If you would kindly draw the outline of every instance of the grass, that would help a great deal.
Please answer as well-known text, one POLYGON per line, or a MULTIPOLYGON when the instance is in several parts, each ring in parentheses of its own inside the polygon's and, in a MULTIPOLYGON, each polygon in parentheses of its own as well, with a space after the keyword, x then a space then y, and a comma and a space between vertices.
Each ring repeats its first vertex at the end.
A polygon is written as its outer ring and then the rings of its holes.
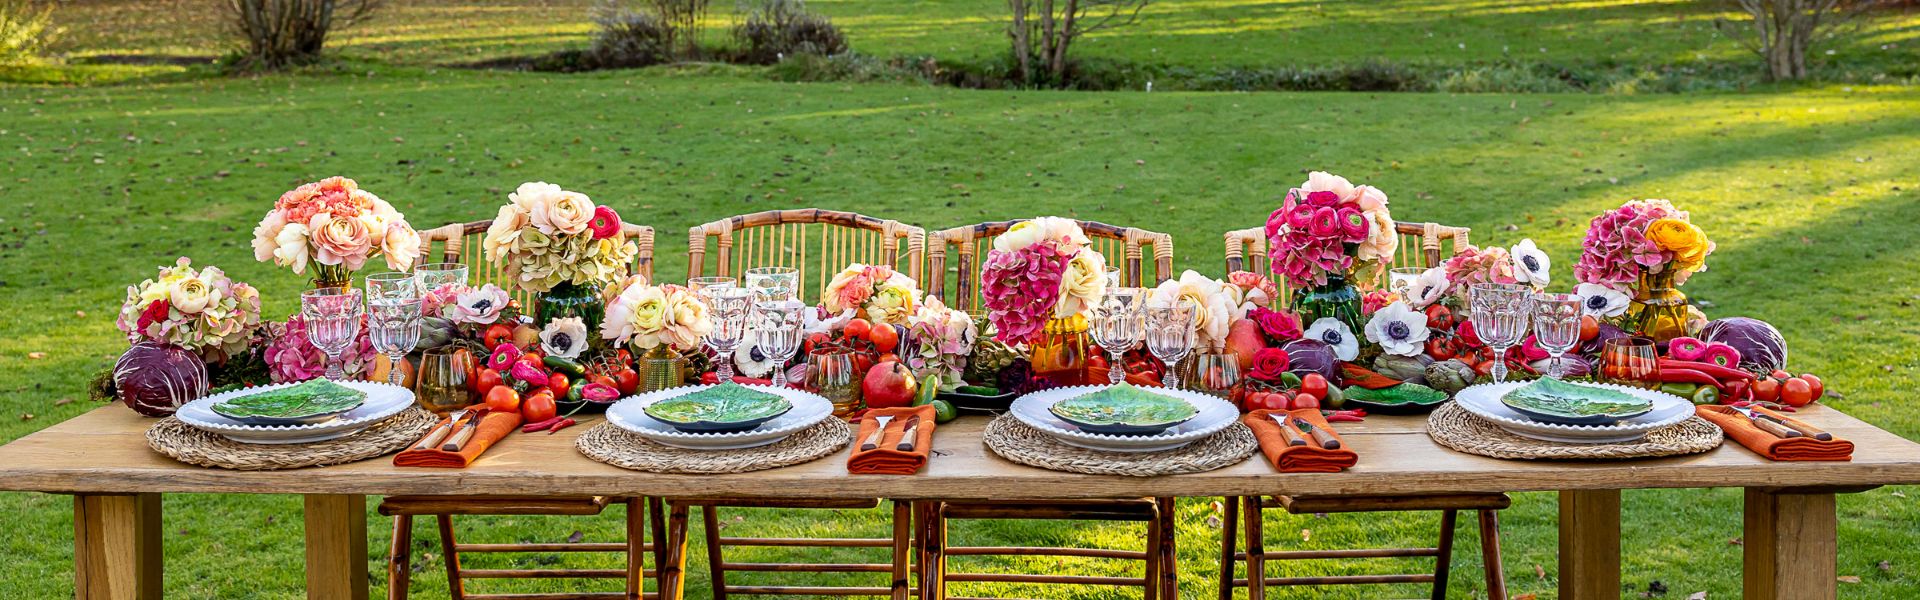
MULTIPOLYGON (((1177 266, 1219 274, 1218 234, 1258 223, 1306 168, 1328 169, 1387 189, 1399 218, 1472 226, 1481 245, 1535 239, 1558 260, 1554 289, 1565 289, 1586 218, 1629 197, 1666 197, 1691 210, 1720 248, 1686 290, 1712 314, 1762 316, 1787 332, 1795 369, 1819 373, 1844 395, 1834 406, 1912 439, 1920 425, 1904 395, 1920 368, 1911 216, 1920 210, 1920 166, 1907 159, 1920 124, 1920 93, 1894 88, 1811 89, 1765 94, 1683 96, 976 92, 915 86, 780 84, 721 74, 661 70, 564 76, 387 68, 373 77, 327 73, 102 87, 0 87, 0 195, 9 199, 0 234, 0 440, 10 440, 89 409, 80 384, 124 348, 111 324, 124 288, 183 254, 263 288, 269 316, 289 314, 302 278, 251 260, 247 233, 274 197, 297 183, 337 173, 355 177, 423 225, 485 218, 521 180, 549 180, 583 192, 667 233, 727 214, 804 205, 849 209, 933 227, 1056 213, 1165 229, 1178 240, 1177 266)), ((182 496, 167 498, 168 591, 183 597, 289 598, 301 595, 298 504, 292 496, 182 496)), ((1738 595, 1738 490, 1629 491, 1626 502, 1625 581, 1635 592, 1658 580, 1679 594, 1738 595)), ((1920 583, 1910 527, 1920 512, 1909 486, 1842 497, 1840 573, 1862 578, 1842 588, 1847 597, 1894 597, 1920 583)), ((0 543, 0 587, 21 598, 67 594, 71 512, 64 497, 7 493, 0 500, 16 531, 0 543)), ((1511 590, 1554 597, 1555 502, 1550 494, 1522 494, 1503 518, 1511 590)), ((1270 548, 1325 548, 1357 543, 1420 543, 1435 531, 1431 515, 1275 519, 1270 548)), ((1191 599, 1211 594, 1216 510, 1203 498, 1180 504, 1182 588, 1191 599)), ((963 543, 1056 541, 1127 544, 1138 535, 1121 526, 1000 524, 958 528, 963 543)), ((880 534, 878 517, 743 511, 729 525, 754 533, 880 534)), ((501 518, 474 535, 499 540, 561 540, 577 527, 592 541, 617 535, 616 520, 501 518)), ((436 559, 423 559, 415 592, 431 598, 444 590, 436 559)), ((1106 590, 1037 591, 993 587, 971 593, 1105 598, 1106 590)), ((1459 551, 1455 593, 1477 590, 1474 553, 1459 551)), ((685 255, 664 235, 658 273, 683 273, 685 255)), ((374 518, 372 572, 379 583, 385 520, 374 518)), ((1093 574, 1095 565, 1033 561, 1019 566, 1093 574)), ((1291 566, 1295 573, 1346 572, 1375 564, 1291 566)), ((703 565, 695 552, 693 598, 704 595, 703 565)), ((1343 598, 1381 591, 1329 591, 1343 598)))

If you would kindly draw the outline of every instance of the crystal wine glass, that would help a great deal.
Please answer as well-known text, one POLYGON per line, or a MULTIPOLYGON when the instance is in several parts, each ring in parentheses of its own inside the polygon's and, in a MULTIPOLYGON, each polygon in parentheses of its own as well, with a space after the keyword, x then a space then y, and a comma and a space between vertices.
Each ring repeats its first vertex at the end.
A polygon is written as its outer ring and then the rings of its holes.
POLYGON ((1193 314, 1190 308, 1176 304, 1172 306, 1145 308, 1145 339, 1149 351, 1161 360, 1166 367, 1162 385, 1171 389, 1179 389, 1177 364, 1193 349, 1193 314))
POLYGON ((738 285, 736 278, 727 276, 704 276, 702 277, 695 277, 687 279, 687 286, 689 290, 697 294, 710 287, 733 287, 738 285))
POLYGON ((1555 378, 1564 378, 1563 355, 1578 344, 1581 325, 1582 300, 1579 296, 1571 294, 1538 294, 1533 297, 1533 326, 1536 342, 1551 355, 1551 360, 1549 364, 1548 375, 1555 378))
POLYGON ((753 330, 756 335, 756 346, 774 360, 773 386, 786 387, 786 364, 798 350, 803 315, 802 310, 810 308, 797 301, 763 301, 755 302, 753 313, 753 330))
POLYGON ((744 274, 745 287, 754 290, 758 296, 755 301, 783 301, 798 300, 799 282, 799 270, 792 267, 759 267, 746 270, 744 274))
POLYGON ((1524 285, 1487 283, 1472 285, 1470 301, 1473 330, 1476 336, 1494 350, 1494 365, 1491 373, 1496 383, 1503 382, 1508 370, 1504 362, 1507 350, 1522 341, 1529 329, 1532 289, 1524 285))
POLYGON ((1142 339, 1144 326, 1141 306, 1143 290, 1136 288, 1110 288, 1091 310, 1091 333, 1096 342, 1111 355, 1109 371, 1109 384, 1119 384, 1125 377, 1123 354, 1142 339))
POLYGON ((700 288, 697 293, 708 306, 712 327, 703 340, 715 351, 719 382, 734 381, 733 356, 735 348, 744 336, 754 294, 753 290, 727 285, 710 285, 700 288))
POLYGON ((422 329, 422 302, 415 278, 407 273, 381 273, 366 276, 366 309, 369 315, 369 327, 370 339, 375 349, 388 357, 389 369, 388 384, 400 385, 404 380, 399 364, 417 345, 422 329))
POLYGON ((328 356, 326 378, 334 380, 346 380, 346 374, 338 358, 357 338, 363 311, 361 290, 345 287, 328 287, 303 291, 301 313, 304 318, 308 340, 328 356))
POLYGON ((458 263, 430 263, 415 266, 413 273, 415 286, 420 296, 425 297, 428 293, 442 288, 448 285, 465 286, 468 281, 469 270, 466 264, 458 263))

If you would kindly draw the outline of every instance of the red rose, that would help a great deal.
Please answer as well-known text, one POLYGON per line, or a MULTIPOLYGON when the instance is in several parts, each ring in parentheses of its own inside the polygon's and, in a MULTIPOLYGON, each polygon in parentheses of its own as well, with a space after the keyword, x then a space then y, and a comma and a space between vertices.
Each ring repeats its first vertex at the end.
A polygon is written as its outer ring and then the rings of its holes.
POLYGON ((1287 352, 1280 348, 1263 348, 1255 353, 1249 376, 1262 381, 1273 382, 1279 381, 1282 375, 1288 371, 1289 365, 1289 357, 1287 352))
POLYGON ((153 324, 167 319, 170 311, 170 304, 166 299, 153 301, 140 315, 137 322, 137 329, 144 335, 148 327, 153 324))
POLYGON ((1249 312, 1249 317, 1256 321, 1262 332, 1271 340, 1275 342, 1284 342, 1299 339, 1302 335, 1302 327, 1300 318, 1288 312, 1270 310, 1262 307, 1256 307, 1249 312))

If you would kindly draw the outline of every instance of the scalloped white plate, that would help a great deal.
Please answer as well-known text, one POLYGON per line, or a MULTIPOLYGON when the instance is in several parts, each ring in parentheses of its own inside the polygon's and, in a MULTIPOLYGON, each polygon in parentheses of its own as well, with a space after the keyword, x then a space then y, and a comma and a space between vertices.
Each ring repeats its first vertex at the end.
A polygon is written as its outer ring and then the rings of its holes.
POLYGON ((1620 391, 1653 401, 1654 408, 1649 413, 1608 425, 1568 425, 1536 421, 1504 405, 1501 396, 1530 382, 1514 381, 1496 384, 1480 384, 1467 387, 1457 394, 1454 400, 1463 408, 1492 422, 1497 426, 1516 435, 1546 441, 1585 444, 1630 442, 1642 438, 1649 432, 1682 422, 1694 414, 1693 404, 1687 399, 1657 391, 1611 384, 1581 382, 1580 385, 1591 385, 1620 391))
POLYGON ((1145 391, 1180 399, 1193 405, 1199 412, 1193 419, 1153 436, 1123 436, 1089 433, 1052 415, 1049 409, 1054 403, 1107 388, 1107 385, 1055 388, 1024 395, 1014 400, 1009 410, 1017 419, 1070 445, 1089 449, 1116 452, 1153 452, 1179 448, 1224 429, 1239 420, 1240 412, 1231 404, 1214 396, 1183 390, 1172 390, 1156 387, 1140 387, 1145 391))
POLYGON ((299 382, 268 385, 214 394, 188 403, 175 412, 175 416, 187 425, 224 436, 237 442, 259 444, 293 444, 317 442, 351 435, 398 414, 414 404, 415 394, 406 388, 378 382, 358 381, 340 381, 336 383, 367 393, 366 402, 332 420, 319 423, 295 425, 249 425, 221 415, 211 410, 212 405, 232 399, 295 385, 299 382))
POLYGON ((606 412, 608 421, 616 426, 654 442, 677 448, 700 450, 717 450, 750 448, 772 444, 830 417, 833 410, 832 403, 822 396, 801 390, 760 385, 747 385, 755 390, 781 395, 793 403, 793 408, 783 415, 748 431, 731 433, 694 433, 682 432, 645 414, 644 408, 653 403, 696 392, 713 386, 709 384, 677 387, 627 397, 613 404, 606 412))

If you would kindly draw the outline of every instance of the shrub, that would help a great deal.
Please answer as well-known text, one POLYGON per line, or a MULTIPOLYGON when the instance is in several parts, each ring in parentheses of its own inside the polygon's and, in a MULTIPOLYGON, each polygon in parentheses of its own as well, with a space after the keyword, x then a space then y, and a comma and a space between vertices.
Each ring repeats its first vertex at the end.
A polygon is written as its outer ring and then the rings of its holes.
POLYGON ((633 11, 607 3, 596 10, 593 18, 598 30, 583 62, 590 68, 623 68, 640 67, 667 62, 672 58, 673 32, 663 19, 653 14, 633 11))
POLYGON ((237 65, 246 68, 276 68, 314 61, 320 56, 328 34, 335 25, 346 26, 367 19, 383 4, 385 0, 225 0, 224 5, 229 20, 229 24, 245 45, 237 65))
POLYGON ((0 0, 0 66, 28 64, 37 60, 39 52, 52 42, 60 30, 50 27, 53 6, 39 6, 32 0, 0 0))
POLYGON ((647 0, 655 16, 659 19, 667 32, 668 48, 675 52, 681 52, 680 57, 687 59, 696 59, 700 57, 699 38, 699 24, 706 14, 709 0, 647 0))
POLYGON ((831 56, 844 53, 848 48, 845 36, 827 17, 810 12, 805 5, 804 0, 764 0, 746 11, 745 20, 732 31, 741 48, 738 61, 754 64, 774 64, 784 57, 803 55, 831 56))

